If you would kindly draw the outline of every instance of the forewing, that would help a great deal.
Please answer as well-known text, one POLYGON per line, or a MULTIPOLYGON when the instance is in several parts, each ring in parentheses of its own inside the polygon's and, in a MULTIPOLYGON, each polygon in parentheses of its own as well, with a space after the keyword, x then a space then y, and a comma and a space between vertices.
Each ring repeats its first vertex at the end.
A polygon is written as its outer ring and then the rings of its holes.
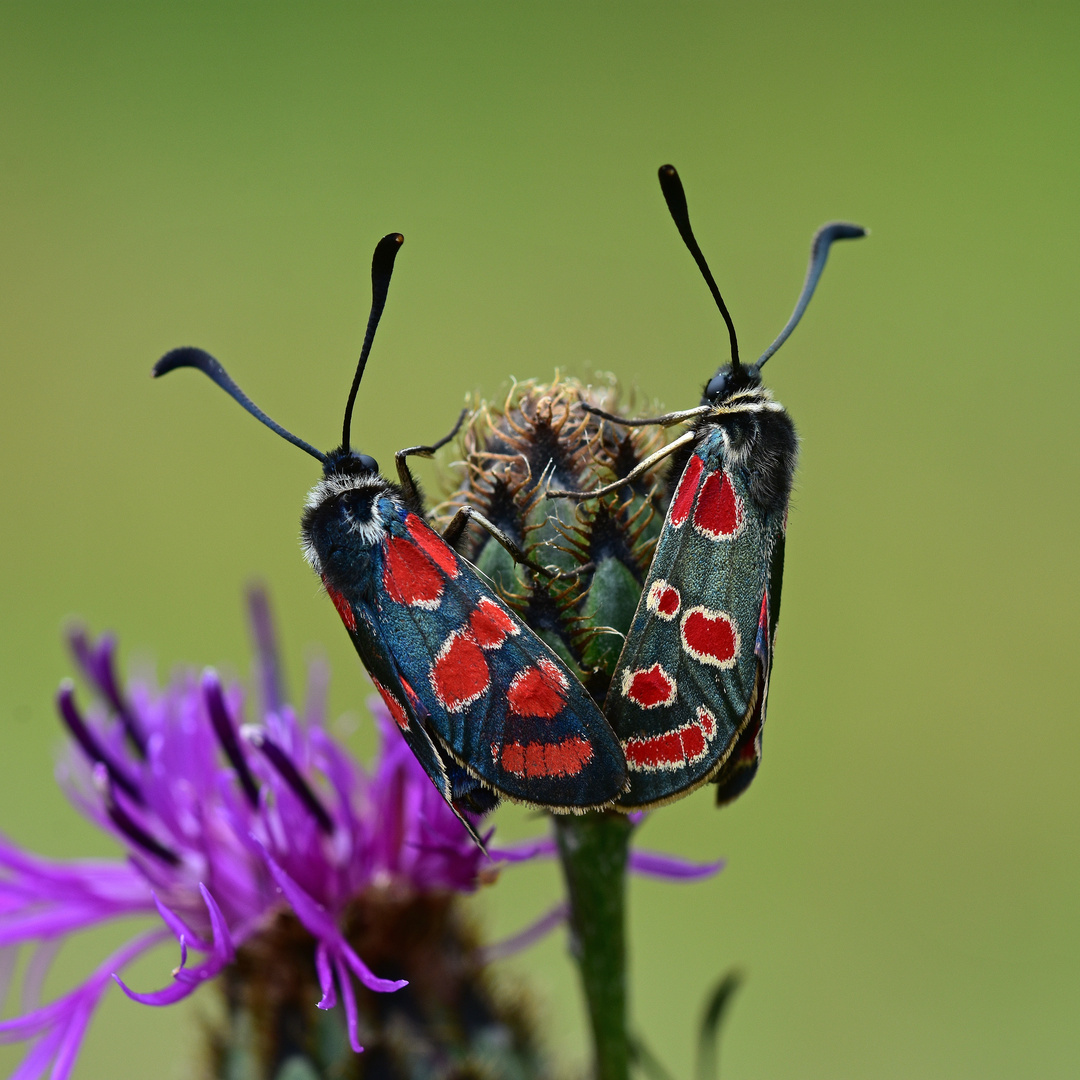
POLYGON ((483 843, 463 812, 477 802, 477 794, 468 778, 460 776, 460 767, 453 760, 446 757, 427 730, 427 716, 424 706, 398 668, 374 612, 369 605, 356 597, 348 598, 341 592, 328 585, 327 590, 344 623, 358 654, 392 718, 427 775, 477 842, 483 843))
POLYGON ((380 584, 378 622, 391 657, 429 715, 428 725, 445 748, 481 781, 512 799, 560 810, 579 810, 610 804, 625 787, 625 767, 619 742, 593 700, 555 654, 491 593, 468 563, 456 555, 417 515, 405 511, 388 525, 388 538, 376 551, 375 567, 380 584))
POLYGON ((605 702, 605 712, 625 750, 630 782, 618 805, 623 808, 649 807, 674 799, 714 777, 736 753, 749 726, 763 718, 771 649, 771 633, 766 596, 772 553, 784 532, 781 515, 762 516, 749 500, 745 476, 739 468, 726 468, 719 427, 705 427, 673 496, 636 613, 605 702))
POLYGON ((750 719, 731 754, 715 777, 717 806, 722 806, 732 801, 744 792, 755 776, 762 757, 763 731, 766 713, 776 628, 778 622, 782 581, 785 537, 781 531, 772 551, 767 589, 764 597, 755 645, 755 652, 758 658, 760 687, 750 719))

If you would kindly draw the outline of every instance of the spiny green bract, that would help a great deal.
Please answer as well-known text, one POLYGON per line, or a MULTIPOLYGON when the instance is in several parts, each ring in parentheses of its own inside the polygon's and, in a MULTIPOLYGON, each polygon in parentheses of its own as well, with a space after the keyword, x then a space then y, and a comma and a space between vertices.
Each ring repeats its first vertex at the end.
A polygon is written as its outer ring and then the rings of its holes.
POLYGON ((501 406, 484 403, 470 416, 460 442, 466 477, 435 516, 444 524, 461 505, 471 505, 518 544, 533 562, 562 572, 550 580, 516 564, 504 547, 478 526, 470 525, 459 548, 496 586, 503 597, 562 658, 601 704, 636 608, 666 507, 666 487, 660 476, 666 465, 649 470, 612 494, 580 503, 546 497, 549 489, 585 491, 623 477, 664 443, 663 429, 616 425, 582 409, 581 401, 610 412, 619 412, 620 395, 616 386, 586 387, 575 379, 557 379, 549 385, 532 381, 515 384, 501 406))

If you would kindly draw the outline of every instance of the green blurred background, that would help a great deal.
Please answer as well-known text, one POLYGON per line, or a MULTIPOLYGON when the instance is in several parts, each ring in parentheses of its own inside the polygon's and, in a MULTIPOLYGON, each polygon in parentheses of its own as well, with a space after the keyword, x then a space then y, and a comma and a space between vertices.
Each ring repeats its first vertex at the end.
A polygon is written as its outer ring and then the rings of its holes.
MULTIPOLYGON (((750 355, 774 337, 795 302, 813 229, 838 216, 870 226, 871 239, 837 248, 807 319, 767 372, 805 440, 790 525, 783 615, 763 771, 746 797, 721 814, 704 792, 652 816, 640 842, 696 858, 729 857, 728 870, 702 886, 635 883, 631 892, 635 1024, 678 1078, 688 1076, 701 996, 733 964, 748 974, 722 1043, 724 1078, 1075 1076, 1080 1069, 1077 772, 1080 744, 1074 700, 1077 490, 1078 7, 1063 3, 394 4, 56 4, 7 1, 0 9, 0 470, 3 516, 0 580, 0 828, 48 854, 108 853, 50 783, 59 734, 50 699, 69 666, 58 633, 71 614, 120 633, 125 656, 249 669, 240 591, 253 575, 271 584, 296 686, 312 645, 332 659, 335 709, 357 714, 356 748, 369 751, 365 682, 347 639, 296 549, 298 510, 317 469, 194 374, 152 384, 148 368, 168 347, 191 343, 213 350, 269 414, 323 448, 333 443, 368 307, 370 249, 386 231, 408 237, 353 429, 362 448, 389 465, 394 449, 442 435, 468 392, 497 397, 509 378, 608 370, 670 407, 689 407, 724 354, 724 329, 664 209, 654 170, 669 159, 681 169, 696 227, 750 355)), ((186 1076, 202 1004, 152 1011, 112 995, 90 1033, 77 1077, 186 1076)), ((574 972, 560 934, 505 969, 532 982, 552 1042, 571 1068, 585 1056, 574 972)), ((514 869, 476 901, 492 935, 515 930, 559 895, 555 866, 514 869)), ((141 987, 162 985, 177 956, 170 948, 137 971, 141 987)), ((505 838, 535 833, 540 824, 510 807, 498 817, 505 838)), ((96 941, 61 964, 56 987, 102 954, 96 941)))

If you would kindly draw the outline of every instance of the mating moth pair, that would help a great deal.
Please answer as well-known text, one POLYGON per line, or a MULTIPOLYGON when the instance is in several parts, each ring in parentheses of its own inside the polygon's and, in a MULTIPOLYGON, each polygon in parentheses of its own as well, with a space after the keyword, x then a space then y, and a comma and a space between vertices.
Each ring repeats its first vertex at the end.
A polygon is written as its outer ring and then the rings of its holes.
POLYGON ((638 605, 601 710, 568 667, 454 548, 471 520, 488 530, 530 574, 554 576, 467 504, 441 536, 431 527, 406 458, 430 455, 454 436, 396 453, 397 484, 383 478, 374 459, 351 448, 352 408, 383 310, 401 234, 389 234, 378 243, 372 262, 373 301, 364 342, 345 411, 341 446, 324 454, 284 429, 254 405, 210 354, 194 348, 173 349, 154 366, 155 376, 183 367, 197 367, 268 427, 320 461, 324 474, 308 497, 302 520, 302 549, 336 608, 366 669, 420 764, 471 832, 468 812, 487 810, 502 796, 565 813, 612 806, 629 811, 668 802, 712 780, 723 803, 745 790, 758 767, 780 597, 787 507, 798 448, 792 420, 761 382, 760 368, 790 335, 814 291, 833 241, 865 235, 857 225, 827 224, 814 237, 807 277, 793 315, 776 340, 753 365, 741 364, 733 322, 691 230, 682 187, 674 167, 663 166, 659 178, 669 209, 726 322, 732 358, 708 383, 699 407, 647 420, 628 420, 582 404, 610 423, 686 425, 686 432, 609 486, 586 492, 547 491, 548 498, 594 499, 618 490, 666 456, 672 456, 670 500, 638 605))

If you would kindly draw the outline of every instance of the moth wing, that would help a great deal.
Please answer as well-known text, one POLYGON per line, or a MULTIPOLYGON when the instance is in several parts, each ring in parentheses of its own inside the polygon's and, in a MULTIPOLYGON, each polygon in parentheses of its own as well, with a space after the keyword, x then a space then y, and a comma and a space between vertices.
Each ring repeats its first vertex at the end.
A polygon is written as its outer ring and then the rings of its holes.
POLYGON ((618 805, 626 809, 659 805, 686 793, 716 776, 736 752, 746 731, 764 710, 771 646, 766 594, 772 552, 783 535, 783 516, 755 514, 741 468, 726 468, 719 433, 701 442, 688 462, 668 510, 642 596, 609 690, 605 712, 626 751, 630 785, 618 805), (758 632, 764 616, 766 629, 760 649, 758 632))
POLYGON ((377 617, 390 655, 430 716, 429 725, 444 749, 473 775, 508 798, 561 811, 577 811, 611 804, 625 786, 626 774, 621 747, 602 713, 564 663, 482 583, 476 572, 415 514, 406 513, 391 523, 387 540, 377 548, 376 571, 380 585, 377 617))
POLYGON ((730 756, 712 781, 716 786, 716 800, 718 806, 726 805, 743 793, 754 779, 762 757, 763 730, 766 714, 771 665, 780 605, 785 540, 782 531, 772 552, 768 585, 763 602, 754 651, 758 657, 760 686, 755 697, 756 704, 750 719, 730 756))
POLYGON ((428 731, 426 710, 398 669, 388 645, 370 608, 362 602, 353 602, 339 594, 334 599, 356 649, 376 689, 409 747, 429 778, 475 841, 483 847, 483 842, 464 811, 482 807, 466 805, 476 801, 469 778, 460 776, 460 767, 445 755, 428 731), (342 610, 342 602, 347 606, 348 614, 342 610))

